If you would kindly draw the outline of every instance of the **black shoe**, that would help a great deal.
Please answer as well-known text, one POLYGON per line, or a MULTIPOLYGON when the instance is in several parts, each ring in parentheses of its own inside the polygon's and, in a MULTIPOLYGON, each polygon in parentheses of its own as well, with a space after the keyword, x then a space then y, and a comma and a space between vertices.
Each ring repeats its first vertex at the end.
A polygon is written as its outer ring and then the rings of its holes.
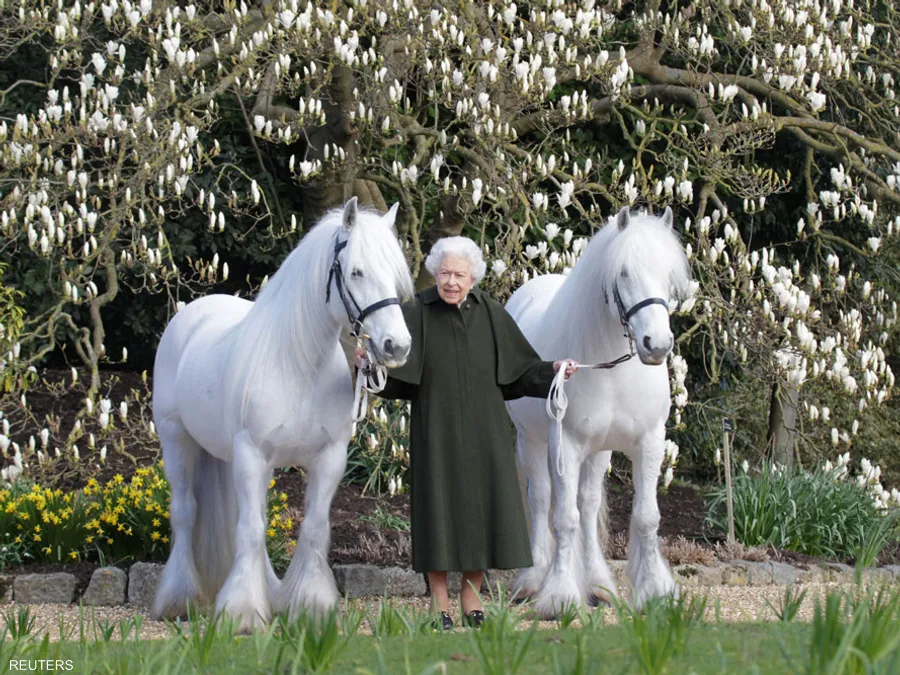
POLYGON ((441 611, 438 617, 434 620, 433 625, 434 630, 439 630, 448 631, 453 629, 453 621, 449 613, 445 611, 441 611))
POLYGON ((462 621, 465 626, 468 626, 476 629, 481 627, 485 620, 485 613, 481 610, 473 610, 473 611, 463 616, 462 621))

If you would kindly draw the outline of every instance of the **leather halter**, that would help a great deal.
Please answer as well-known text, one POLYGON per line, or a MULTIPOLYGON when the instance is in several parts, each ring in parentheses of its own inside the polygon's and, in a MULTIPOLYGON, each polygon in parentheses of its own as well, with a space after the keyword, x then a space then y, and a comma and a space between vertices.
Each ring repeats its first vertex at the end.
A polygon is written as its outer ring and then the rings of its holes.
POLYGON ((359 338, 366 337, 363 333, 363 321, 371 314, 380 309, 394 304, 401 305, 400 300, 396 297, 382 299, 362 309, 347 287, 339 257, 339 252, 347 246, 347 240, 339 241, 336 236, 334 248, 333 260, 329 273, 328 283, 326 287, 326 304, 330 302, 332 279, 337 287, 338 294, 344 306, 351 325, 350 334, 354 337, 359 338))
MULTIPOLYGON (((624 330, 623 336, 628 340, 630 352, 612 361, 593 365, 592 369, 610 369, 633 358, 636 354, 634 334, 629 323, 630 318, 642 309, 655 304, 661 305, 668 310, 668 302, 662 298, 652 297, 642 300, 626 310, 618 289, 618 285, 614 284, 613 294, 620 320, 624 330)), ((608 295, 604 292, 607 304, 609 303, 608 295)))
POLYGON ((664 299, 656 297, 651 297, 643 300, 633 305, 630 309, 626 310, 623 303, 618 288, 617 283, 614 287, 614 298, 619 312, 620 320, 624 327, 628 328, 628 322, 630 318, 643 308, 656 304, 662 305, 668 312, 668 302, 664 299))

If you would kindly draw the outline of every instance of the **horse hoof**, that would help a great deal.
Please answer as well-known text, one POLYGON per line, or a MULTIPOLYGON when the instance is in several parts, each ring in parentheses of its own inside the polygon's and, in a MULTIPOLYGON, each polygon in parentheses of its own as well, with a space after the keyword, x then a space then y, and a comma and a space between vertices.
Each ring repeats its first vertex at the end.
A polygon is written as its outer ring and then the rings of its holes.
POLYGON ((166 621, 188 621, 190 617, 188 609, 183 605, 178 604, 160 609, 155 607, 149 616, 150 620, 163 622, 166 621))
POLYGON ((580 596, 561 595, 557 596, 551 596, 537 597, 531 605, 541 620, 550 621, 560 620, 568 616, 572 616, 582 605, 582 598, 580 596))

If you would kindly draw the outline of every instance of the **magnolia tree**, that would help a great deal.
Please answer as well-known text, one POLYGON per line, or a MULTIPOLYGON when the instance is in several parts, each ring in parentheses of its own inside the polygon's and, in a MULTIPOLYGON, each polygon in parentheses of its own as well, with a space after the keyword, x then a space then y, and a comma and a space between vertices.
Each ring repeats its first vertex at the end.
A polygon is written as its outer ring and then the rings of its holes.
MULTIPOLYGON (((44 104, 15 113, 4 106, 7 118, 0 120, 0 244, 4 257, 40 271, 51 290, 43 294, 20 335, 16 351, 26 363, 35 363, 63 342, 71 342, 83 363, 91 369, 93 389, 99 387, 99 364, 105 356, 104 308, 115 299, 122 285, 151 292, 168 291, 176 302, 183 285, 194 277, 216 277, 216 266, 201 262, 188 266, 172 257, 162 225, 181 215, 191 175, 208 166, 218 147, 215 139, 205 145, 200 134, 212 122, 214 107, 201 84, 191 80, 185 66, 196 61, 196 51, 172 47, 183 33, 169 12, 154 12, 150 0, 133 4, 62 3, 0 2, 0 42, 7 46, 40 45, 46 49, 46 81, 18 80, 1 93, 4 105, 15 89, 35 89, 41 94, 44 104)), ((209 210, 209 228, 224 228, 224 213, 215 209, 213 195, 207 200, 191 195, 209 210)), ((200 42, 202 29, 197 24, 184 31, 185 38, 200 42)))
MULTIPOLYGON (((678 9, 661 2, 436 2, 416 0, 279 1, 252 10, 246 3, 66 2, 2 1, 1 43, 40 45, 47 55, 46 79, 11 84, 47 94, 40 108, 7 117, 0 127, 0 205, 5 254, 33 257, 57 290, 22 332, 23 358, 38 359, 66 336, 95 370, 103 352, 103 308, 122 282, 146 290, 169 289, 174 302, 190 277, 215 278, 219 264, 174 259, 166 243, 165 224, 185 209, 200 209, 214 232, 231 227, 236 214, 249 213, 275 230, 289 228, 272 185, 249 180, 246 168, 217 160, 216 121, 223 100, 233 101, 246 120, 255 154, 280 153, 302 196, 304 224, 353 194, 377 208, 401 201, 400 230, 414 273, 427 284, 421 262, 434 239, 463 231, 481 241, 492 265, 486 283, 500 298, 534 274, 564 271, 575 263, 589 236, 623 205, 658 210, 674 205, 697 282, 696 295, 676 309, 685 317, 678 345, 715 382, 725 363, 772 389, 769 439, 787 463, 800 438, 847 448, 858 429, 858 415, 889 397, 895 380, 885 357, 896 334, 897 307, 884 272, 896 258, 896 233, 900 226, 900 104, 895 97, 900 19, 891 2, 701 0, 678 9), (198 190, 197 175, 215 175, 215 190, 198 190)), ((677 356, 672 369, 677 407, 687 404, 687 361, 677 356)))

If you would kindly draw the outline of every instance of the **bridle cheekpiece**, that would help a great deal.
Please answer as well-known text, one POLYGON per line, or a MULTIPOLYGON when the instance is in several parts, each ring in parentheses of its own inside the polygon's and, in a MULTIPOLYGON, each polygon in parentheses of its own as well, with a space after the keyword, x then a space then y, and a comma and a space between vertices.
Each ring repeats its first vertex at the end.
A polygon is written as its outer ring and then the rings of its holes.
POLYGON ((330 268, 326 292, 326 304, 330 302, 330 296, 332 281, 336 286, 339 296, 345 308, 351 326, 350 334, 357 339, 368 338, 363 332, 363 323, 366 317, 378 310, 391 305, 400 305, 400 298, 394 297, 382 299, 362 309, 353 296, 346 284, 339 256, 340 251, 347 246, 348 240, 339 241, 336 236, 335 241, 332 264, 330 268))

